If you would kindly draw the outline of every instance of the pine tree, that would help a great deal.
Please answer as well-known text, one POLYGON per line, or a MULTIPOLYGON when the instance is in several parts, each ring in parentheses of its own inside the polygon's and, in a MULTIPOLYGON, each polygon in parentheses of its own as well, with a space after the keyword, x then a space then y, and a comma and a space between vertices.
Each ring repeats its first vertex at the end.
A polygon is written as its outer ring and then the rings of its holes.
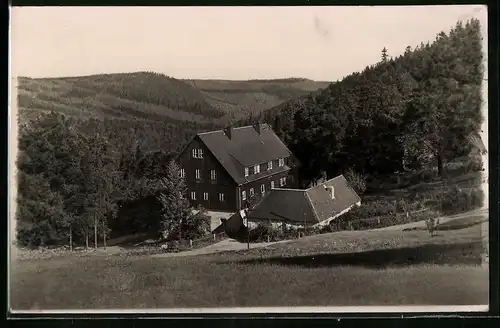
POLYGON ((166 176, 161 181, 161 192, 159 199, 162 205, 162 211, 161 232, 164 238, 173 233, 178 233, 180 239, 182 239, 182 225, 189 220, 192 213, 187 195, 187 188, 184 179, 180 175, 180 167, 172 160, 167 167, 166 176))
POLYGON ((388 55, 386 47, 385 46, 382 50, 382 54, 381 58, 383 63, 386 63, 388 60, 388 55))

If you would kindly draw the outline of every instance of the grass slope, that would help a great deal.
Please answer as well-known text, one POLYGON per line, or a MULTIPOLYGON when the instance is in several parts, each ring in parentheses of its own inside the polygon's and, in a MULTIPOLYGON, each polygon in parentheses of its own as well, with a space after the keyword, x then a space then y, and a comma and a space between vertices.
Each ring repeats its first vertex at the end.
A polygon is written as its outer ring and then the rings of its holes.
POLYGON ((112 255, 77 257, 63 257, 41 260, 18 260, 11 264, 11 308, 16 309, 72 309, 214 307, 266 306, 348 306, 379 305, 467 305, 488 303, 488 269, 480 265, 482 249, 480 224, 465 229, 450 231, 441 231, 434 237, 423 231, 398 232, 392 231, 366 231, 344 232, 312 236, 262 249, 179 258, 155 258, 148 256, 112 255))
POLYGON ((328 86, 328 82, 319 82, 303 79, 259 80, 253 81, 203 80, 180 80, 161 74, 146 72, 107 74, 77 77, 32 79, 25 77, 18 78, 18 103, 22 121, 35 117, 38 112, 53 110, 74 116, 107 118, 136 119, 157 121, 165 117, 182 121, 201 122, 215 121, 225 122, 246 117, 251 113, 256 113, 275 106, 288 100, 328 86))

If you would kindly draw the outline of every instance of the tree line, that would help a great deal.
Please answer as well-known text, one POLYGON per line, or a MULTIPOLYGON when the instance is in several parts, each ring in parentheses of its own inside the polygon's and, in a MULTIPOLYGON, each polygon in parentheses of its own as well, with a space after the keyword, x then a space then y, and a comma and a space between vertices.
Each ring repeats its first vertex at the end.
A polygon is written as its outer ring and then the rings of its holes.
POLYGON ((186 199, 180 202, 184 210, 171 216, 172 206, 169 202, 173 190, 181 190, 183 196, 182 182, 178 177, 178 169, 173 161, 175 153, 161 150, 151 151, 141 142, 140 135, 129 130, 129 135, 121 134, 122 140, 113 135, 113 126, 100 121, 94 121, 94 131, 88 131, 90 122, 52 112, 41 115, 29 124, 21 126, 19 136, 17 213, 17 241, 23 246, 74 245, 106 245, 107 238, 145 232, 165 237, 165 233, 181 233, 190 238, 203 234, 208 228, 203 211, 193 214, 186 199))
POLYGON ((479 132, 482 121, 481 110, 481 88, 483 73, 480 23, 475 18, 465 23, 459 22, 448 34, 440 32, 433 43, 422 43, 413 50, 408 45, 403 55, 391 58, 386 47, 382 50, 380 62, 366 67, 363 71, 354 73, 331 85, 323 91, 293 100, 256 116, 245 119, 239 124, 247 124, 263 121, 269 123, 303 164, 301 174, 304 181, 314 180, 325 171, 331 177, 350 168, 367 175, 381 175, 418 170, 429 167, 437 168, 439 175, 443 175, 446 162, 469 153, 473 145, 469 142, 472 135, 479 132))

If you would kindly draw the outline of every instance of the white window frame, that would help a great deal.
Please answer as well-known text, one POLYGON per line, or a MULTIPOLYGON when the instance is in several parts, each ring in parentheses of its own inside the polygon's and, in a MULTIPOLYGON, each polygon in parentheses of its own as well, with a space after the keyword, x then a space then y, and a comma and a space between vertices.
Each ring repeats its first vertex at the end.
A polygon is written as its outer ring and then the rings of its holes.
POLYGON ((185 169, 182 169, 181 167, 179 175, 181 179, 182 178, 185 178, 185 169))
POLYGON ((249 168, 247 167, 245 167, 244 172, 244 176, 247 177, 249 176, 249 168))
POLYGON ((196 169, 195 172, 195 178, 198 180, 202 179, 201 178, 201 173, 200 169, 196 169))
POLYGON ((224 194, 225 193, 219 193, 219 200, 220 202, 224 202, 225 201, 224 194))
POLYGON ((203 157, 203 149, 192 149, 192 157, 198 159, 202 159, 203 157))
POLYGON ((261 194, 264 194, 265 192, 265 185, 263 184, 261 184, 261 189, 260 187, 261 191, 261 194))
POLYGON ((282 166, 284 166, 285 160, 284 162, 284 158, 279 158, 279 164, 280 168, 282 166))
POLYGON ((205 201, 209 200, 209 196, 208 192, 204 192, 203 194, 203 198, 205 201))
POLYGON ((216 170, 211 170, 210 172, 211 180, 217 180, 217 174, 216 170))
POLYGON ((275 187, 275 182, 273 181, 270 182, 271 189, 274 189, 275 187))
POLYGON ((191 198, 192 200, 196 200, 196 191, 191 191, 191 198))
POLYGON ((273 169, 273 162, 271 161, 268 162, 268 168, 267 166, 268 171, 273 169))
POLYGON ((259 174, 260 172, 260 165, 254 165, 254 174, 259 174))
POLYGON ((246 192, 244 189, 241 194, 242 200, 243 201, 245 201, 247 199, 246 196, 246 192))
POLYGON ((249 195, 249 197, 253 197, 254 195, 254 188, 250 188, 249 195))

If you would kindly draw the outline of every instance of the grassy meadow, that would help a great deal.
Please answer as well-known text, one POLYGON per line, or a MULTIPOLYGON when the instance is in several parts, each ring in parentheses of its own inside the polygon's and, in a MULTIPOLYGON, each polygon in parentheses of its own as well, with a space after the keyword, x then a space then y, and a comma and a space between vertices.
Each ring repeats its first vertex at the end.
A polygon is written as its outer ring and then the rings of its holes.
POLYGON ((447 228, 431 237, 427 231, 348 231, 317 235, 270 246, 266 248, 187 257, 165 258, 132 255, 125 252, 110 254, 90 254, 78 257, 69 255, 45 259, 28 259, 14 261, 11 266, 11 308, 15 310, 54 309, 165 308, 199 307, 292 306, 447 305, 476 305, 488 303, 488 268, 480 264, 483 251, 481 227, 476 216, 471 215, 468 227, 464 228, 464 218, 457 219, 455 227, 452 220, 447 223, 447 228))

